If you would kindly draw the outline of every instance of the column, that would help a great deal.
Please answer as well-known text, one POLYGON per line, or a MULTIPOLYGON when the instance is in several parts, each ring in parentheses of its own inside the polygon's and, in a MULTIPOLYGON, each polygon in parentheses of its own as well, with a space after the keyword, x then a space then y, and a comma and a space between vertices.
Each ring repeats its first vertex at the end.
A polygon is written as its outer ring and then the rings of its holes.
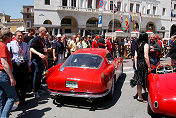
POLYGON ((96 9, 96 0, 92 0, 92 8, 95 9, 96 9))
POLYGON ((60 28, 58 28, 58 34, 60 34, 60 28))
POLYGON ((107 0, 106 3, 105 9, 108 10, 109 10, 110 2, 110 0, 107 0))
POLYGON ((52 34, 54 37, 55 33, 55 28, 52 28, 52 34))
POLYGON ((101 31, 101 35, 105 34, 103 33, 104 31, 102 28, 101 31))
POLYGON ((82 5, 82 0, 79 0, 79 8, 80 8, 84 7, 82 5))
POLYGON ((83 36, 85 36, 85 29, 83 29, 83 36))
POLYGON ((81 33, 81 31, 79 27, 78 29, 78 33, 81 33))
POLYGON ((79 0, 76 0, 76 7, 80 8, 79 7, 79 0))
POLYGON ((134 3, 133 9, 133 13, 136 13, 136 3, 134 3))
POLYGON ((89 8, 87 7, 88 5, 88 0, 84 0, 84 8, 89 8))

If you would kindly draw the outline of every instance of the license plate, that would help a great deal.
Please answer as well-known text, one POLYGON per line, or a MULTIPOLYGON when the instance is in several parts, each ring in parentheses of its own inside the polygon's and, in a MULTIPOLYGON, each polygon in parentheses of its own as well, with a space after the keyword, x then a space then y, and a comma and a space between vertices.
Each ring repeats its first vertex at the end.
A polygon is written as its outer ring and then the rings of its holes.
POLYGON ((78 88, 78 86, 77 82, 73 81, 66 81, 66 87, 73 88, 78 88))

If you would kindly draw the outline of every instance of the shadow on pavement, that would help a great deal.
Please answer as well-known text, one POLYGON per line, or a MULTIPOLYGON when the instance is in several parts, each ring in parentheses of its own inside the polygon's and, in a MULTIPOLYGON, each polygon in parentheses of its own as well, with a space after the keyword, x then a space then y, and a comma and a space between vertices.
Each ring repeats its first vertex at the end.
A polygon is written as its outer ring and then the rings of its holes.
POLYGON ((28 94, 26 102, 26 105, 21 107, 19 107, 15 110, 11 112, 20 111, 21 111, 23 112, 19 114, 18 113, 17 118, 41 118, 45 113, 46 112, 51 110, 52 109, 51 107, 47 107, 41 110, 35 109, 34 108, 42 104, 44 104, 48 103, 49 97, 50 99, 49 92, 47 92, 47 86, 44 87, 45 93, 41 95, 40 94, 40 99, 35 99, 33 96, 33 94, 28 94))
POLYGON ((58 104, 55 106, 60 107, 70 107, 82 109, 89 109, 91 110, 92 104, 95 108, 95 109, 91 111, 97 110, 102 110, 110 108, 116 104, 120 97, 122 92, 121 90, 126 77, 126 75, 124 72, 118 79, 115 86, 114 97, 111 99, 107 97, 99 98, 100 99, 95 99, 93 103, 88 102, 87 99, 81 98, 65 97, 59 97, 59 99, 58 99, 56 104, 58 104))

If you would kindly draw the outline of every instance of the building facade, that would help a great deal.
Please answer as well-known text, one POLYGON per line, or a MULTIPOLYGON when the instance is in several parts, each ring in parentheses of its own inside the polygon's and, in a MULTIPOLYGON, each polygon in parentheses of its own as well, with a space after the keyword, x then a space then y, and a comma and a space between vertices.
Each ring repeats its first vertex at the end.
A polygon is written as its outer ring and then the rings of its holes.
POLYGON ((3 28, 7 28, 11 30, 12 33, 16 33, 14 32, 18 29, 16 28, 23 27, 23 19, 10 19, 10 16, 3 13, 0 13, 0 30, 3 28))
POLYGON ((23 15, 24 24, 23 24, 26 29, 26 30, 34 26, 34 6, 25 6, 27 5, 23 6, 23 11, 21 12, 23 15))
POLYGON ((175 0, 103 0, 103 8, 99 3, 100 0, 34 0, 34 27, 38 28, 42 26, 46 27, 50 34, 55 35, 59 33, 63 34, 80 32, 83 36, 86 35, 105 34, 105 32, 111 32, 120 29, 127 33, 129 33, 135 30, 142 31, 146 31, 150 30, 155 33, 162 34, 162 37, 169 38, 171 34, 175 34, 175 28, 176 20, 173 16, 171 23, 171 8, 176 8, 175 0), (100 13, 102 16, 102 26, 98 28, 98 22, 100 13), (116 9, 117 13, 114 13, 114 9, 116 9), (127 24, 130 26, 127 29, 127 24), (129 22, 129 16, 131 18, 129 22), (126 18, 128 21, 126 24, 126 18))

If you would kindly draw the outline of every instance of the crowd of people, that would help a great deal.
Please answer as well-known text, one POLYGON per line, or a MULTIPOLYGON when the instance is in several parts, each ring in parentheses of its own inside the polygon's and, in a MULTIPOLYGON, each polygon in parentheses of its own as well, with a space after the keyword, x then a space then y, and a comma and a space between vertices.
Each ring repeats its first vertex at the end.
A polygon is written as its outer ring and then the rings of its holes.
MULTIPOLYGON (((65 59, 75 52, 76 50, 86 48, 104 48, 108 50, 114 57, 122 57, 122 59, 127 52, 125 46, 127 42, 129 43, 128 47, 131 51, 131 58, 133 62, 133 66, 134 72, 138 72, 138 79, 136 79, 137 89, 137 96, 139 96, 139 101, 143 100, 141 95, 142 87, 145 88, 145 83, 144 78, 146 78, 147 72, 151 71, 151 67, 150 64, 156 65, 160 60, 163 47, 163 43, 158 36, 153 34, 149 38, 148 42, 148 35, 141 33, 138 39, 136 34, 132 35, 130 40, 127 38, 117 39, 119 38, 110 37, 104 38, 106 37, 98 35, 93 38, 90 35, 82 37, 80 33, 77 33, 77 35, 70 36, 58 34, 54 36, 49 35, 45 27, 40 27, 37 34, 35 29, 33 28, 28 29, 28 34, 24 35, 22 31, 16 31, 14 35, 7 29, 2 29, 0 32, 0 50, 1 48, 0 58, 0 117, 8 117, 11 109, 14 103, 19 106, 24 106, 26 103, 25 99, 27 91, 33 91, 35 99, 40 99, 40 94, 44 93, 41 87, 41 83, 43 76, 43 72, 57 64, 63 63, 65 59), (117 52, 120 54, 118 56, 117 52)), ((171 60, 174 65, 176 61, 175 50, 175 38, 173 35, 171 38, 170 47, 166 48, 170 51, 171 60)))

